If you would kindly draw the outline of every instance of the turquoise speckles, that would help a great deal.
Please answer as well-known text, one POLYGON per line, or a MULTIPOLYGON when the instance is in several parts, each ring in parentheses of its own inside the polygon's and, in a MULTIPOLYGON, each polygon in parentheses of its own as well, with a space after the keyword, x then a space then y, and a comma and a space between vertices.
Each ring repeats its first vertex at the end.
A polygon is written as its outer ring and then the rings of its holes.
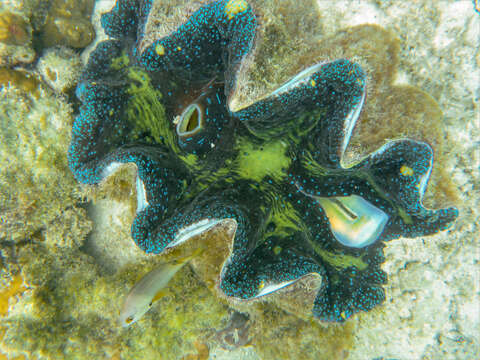
POLYGON ((175 246, 227 219, 234 219, 237 225, 232 252, 220 276, 220 288, 228 297, 250 299, 271 294, 310 273, 322 275, 322 285, 314 302, 313 315, 323 321, 343 321, 358 311, 366 311, 383 302, 386 274, 381 270, 384 242, 397 238, 429 235, 449 227, 458 215, 455 208, 432 210, 422 207, 422 199, 432 167, 433 153, 427 144, 407 139, 392 141, 347 169, 342 166, 342 158, 365 100, 366 75, 358 65, 344 59, 313 65, 261 100, 236 112, 229 110, 228 101, 236 85, 236 75, 243 59, 253 46, 257 22, 252 9, 245 0, 214 1, 202 7, 174 32, 141 48, 145 24, 152 6, 151 1, 118 0, 113 9, 102 17, 102 24, 111 39, 99 44, 92 54, 76 91, 82 105, 72 129, 72 140, 68 155, 69 164, 75 177, 83 183, 95 184, 111 174, 121 163, 134 162, 137 166, 137 215, 132 225, 132 238, 147 253, 162 253, 166 248, 175 246))

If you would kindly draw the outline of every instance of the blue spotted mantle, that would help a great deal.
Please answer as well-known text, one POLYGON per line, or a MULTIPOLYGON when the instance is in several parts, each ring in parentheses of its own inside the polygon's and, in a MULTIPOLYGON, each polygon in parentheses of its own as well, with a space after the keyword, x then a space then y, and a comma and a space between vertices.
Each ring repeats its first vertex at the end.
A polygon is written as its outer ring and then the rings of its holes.
POLYGON ((174 32, 146 43, 145 26, 152 4, 145 0, 118 0, 112 10, 102 16, 102 25, 110 39, 99 44, 91 55, 76 92, 82 104, 72 130, 72 139, 68 154, 69 165, 76 179, 84 184, 96 184, 110 175, 123 163, 135 163, 137 167, 137 214, 132 226, 132 236, 137 245, 147 253, 159 253, 213 227, 224 219, 234 219, 237 225, 232 252, 220 275, 220 288, 229 298, 250 299, 269 294, 294 282, 309 273, 319 273, 323 279, 312 310, 314 316, 323 321, 341 322, 360 310, 366 311, 383 302, 386 274, 381 270, 384 242, 401 237, 426 236, 448 228, 458 215, 456 208, 433 210, 422 207, 422 199, 432 167, 433 155, 429 144, 407 139, 391 141, 353 165, 344 166, 342 158, 365 100, 366 75, 356 63, 343 59, 311 66, 259 101, 233 112, 228 104, 236 85, 237 75, 243 60, 253 47, 257 24, 253 10, 245 0, 214 1, 202 7, 174 32))

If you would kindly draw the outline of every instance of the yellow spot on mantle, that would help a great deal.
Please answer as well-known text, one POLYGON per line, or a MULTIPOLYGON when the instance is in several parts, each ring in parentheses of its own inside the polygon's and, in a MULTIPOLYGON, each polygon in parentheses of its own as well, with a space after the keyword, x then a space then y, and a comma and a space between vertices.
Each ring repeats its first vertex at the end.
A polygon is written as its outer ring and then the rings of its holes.
POLYGON ((405 165, 402 165, 400 169, 400 173, 404 176, 412 176, 414 174, 414 170, 411 168, 405 165))
POLYGON ((311 86, 314 87, 316 86, 316 82, 312 79, 310 82, 311 86))
POLYGON ((286 155, 287 145, 280 141, 274 141, 267 143, 262 146, 258 146, 241 139, 241 143, 238 149, 239 153, 242 154, 237 160, 236 172, 243 178, 261 182, 264 177, 268 175, 274 179, 282 179, 285 174, 285 170, 289 167, 291 159, 286 155))
POLYGON ((266 281, 262 280, 261 281, 258 288, 260 290, 264 288, 265 286, 265 282, 266 281))
POLYGON ((181 51, 182 48, 179 46, 177 48, 178 51, 181 51))
POLYGON ((155 47, 155 53, 156 51, 157 55, 162 56, 165 54, 165 49, 163 45, 159 44, 158 43, 155 47))
POLYGON ((281 247, 277 245, 277 247, 276 245, 273 249, 273 252, 275 255, 279 255, 281 253, 282 249, 281 247))
POLYGON ((235 15, 244 11, 248 9, 248 5, 247 1, 243 0, 230 0, 225 6, 225 10, 224 10, 227 15, 229 20, 233 18, 235 15))

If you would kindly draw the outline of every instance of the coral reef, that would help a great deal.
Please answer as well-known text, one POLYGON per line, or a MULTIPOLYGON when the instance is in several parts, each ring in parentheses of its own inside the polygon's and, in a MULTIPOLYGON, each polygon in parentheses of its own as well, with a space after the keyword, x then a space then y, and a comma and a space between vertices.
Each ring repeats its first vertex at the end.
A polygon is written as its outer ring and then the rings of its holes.
MULTIPOLYGON (((9 359, 40 358, 97 358, 126 359, 144 358, 201 359, 313 358, 365 359, 370 358, 418 359, 470 359, 479 357, 478 268, 478 195, 474 187, 479 178, 476 116, 478 112, 479 56, 478 15, 472 11, 473 2, 442 2, 427 0, 418 3, 390 1, 297 1, 251 0, 260 25, 255 59, 239 73, 237 91, 231 103, 248 105, 272 91, 286 80, 312 63, 347 56, 362 65, 367 77, 367 101, 346 154, 346 159, 353 159, 376 148, 385 138, 394 139, 400 135, 429 142, 435 150, 435 164, 424 202, 439 207, 460 197, 461 215, 452 230, 429 238, 403 239, 388 242, 384 249, 386 261, 381 267, 389 276, 384 304, 366 313, 360 313, 345 323, 324 328, 308 320, 308 307, 321 284, 321 278, 307 278, 278 291, 276 296, 260 298, 254 303, 237 302, 228 304, 249 315, 247 335, 253 340, 245 346, 223 350, 227 346, 214 335, 230 327, 231 309, 226 308, 222 297, 215 297, 203 288, 217 289, 216 277, 231 249, 214 229, 192 240, 202 247, 203 241, 218 253, 195 261, 175 278, 168 290, 170 294, 132 329, 120 333, 116 321, 122 298, 140 277, 164 258, 178 255, 179 247, 159 259, 147 257, 131 243, 130 226, 135 214, 135 165, 122 168, 102 183, 83 192, 92 202, 84 204, 78 194, 47 192, 54 197, 38 196, 35 210, 49 212, 51 204, 59 204, 65 195, 65 221, 60 215, 52 221, 36 222, 23 239, 20 230, 14 242, 9 236, 11 228, 0 236, 0 287, 3 294, 14 294, 4 304, 9 307, 8 314, 0 316, 0 349, 9 353, 9 359), (94 222, 94 231, 84 238, 90 225, 84 216, 85 211, 94 222), (394 72, 380 77, 381 88, 374 84, 381 71, 394 72), (408 91, 395 92, 394 86, 409 87, 408 91), (369 39, 356 37, 354 27, 369 39), (433 96, 434 100, 413 85, 418 86, 433 96), (171 314, 182 321, 169 321, 171 314), (357 25, 373 22, 379 26, 357 25), (20 285, 21 292, 12 291, 20 285)), ((173 31, 206 1, 171 0, 153 2, 161 21, 152 20, 150 26, 173 31)), ((38 99, 43 80, 26 71, 1 69, 0 84, 14 84, 5 101, 27 98, 28 107, 38 99)), ((30 20, 39 35, 51 1, 30 0, 9 0, 9 10, 30 20)), ((40 111, 34 115, 10 104, 10 114, 20 114, 25 122, 45 123, 40 111)), ((47 91, 49 101, 39 99, 47 114, 58 114, 57 100, 47 91)), ((60 145, 65 153, 68 137, 62 130, 60 145)), ((18 189, 2 187, 12 196, 22 195, 18 189)), ((19 227, 30 218, 19 210, 19 227)), ((62 167, 64 181, 71 182, 69 170, 62 167)), ((2 206, 0 230, 4 230, 6 215, 2 206)), ((72 117, 68 116, 58 117, 70 126, 72 117)), ((109 11, 108 2, 101 1, 104 10, 109 11)), ((42 195, 43 187, 33 188, 42 195)), ((53 165, 47 162, 44 171, 53 165)))

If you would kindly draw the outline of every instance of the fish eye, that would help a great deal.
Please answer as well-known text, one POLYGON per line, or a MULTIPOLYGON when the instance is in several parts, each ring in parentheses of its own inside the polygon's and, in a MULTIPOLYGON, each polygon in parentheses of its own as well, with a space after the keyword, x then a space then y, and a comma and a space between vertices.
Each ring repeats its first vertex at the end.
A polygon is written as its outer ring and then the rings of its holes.
POLYGON ((133 316, 130 316, 126 318, 125 322, 128 324, 132 323, 134 319, 133 320, 133 316))
POLYGON ((153 303, 153 301, 151 301, 148 306, 151 307, 153 303))

